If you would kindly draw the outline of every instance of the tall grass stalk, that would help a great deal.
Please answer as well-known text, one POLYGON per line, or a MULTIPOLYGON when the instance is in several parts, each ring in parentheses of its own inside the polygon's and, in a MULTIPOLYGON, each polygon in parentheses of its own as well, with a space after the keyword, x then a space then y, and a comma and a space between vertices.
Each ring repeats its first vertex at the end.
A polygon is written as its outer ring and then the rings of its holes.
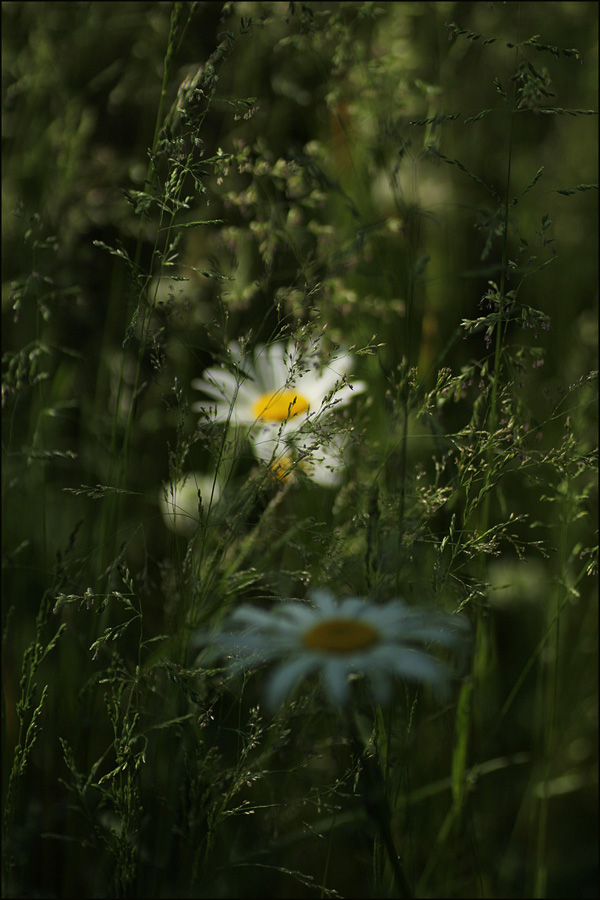
POLYGON ((594 860, 595 656, 597 549, 595 266, 593 21, 586 4, 455 4, 450 23, 448 4, 264 3, 4 4, 6 160, 4 181, 3 562, 4 893, 8 896, 218 897, 495 897, 589 895, 594 860))

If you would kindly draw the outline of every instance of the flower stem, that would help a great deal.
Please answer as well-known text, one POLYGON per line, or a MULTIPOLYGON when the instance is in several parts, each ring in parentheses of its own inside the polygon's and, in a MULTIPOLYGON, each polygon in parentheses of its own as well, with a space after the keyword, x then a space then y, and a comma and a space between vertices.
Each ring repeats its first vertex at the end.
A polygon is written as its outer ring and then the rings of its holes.
POLYGON ((391 826, 391 813, 387 799, 385 781, 378 763, 374 758, 366 754, 364 743, 360 736, 351 712, 348 716, 348 731, 351 744, 360 764, 359 790, 366 810, 377 831, 387 854, 393 874, 396 888, 396 896, 405 900, 411 900, 414 895, 406 877, 400 858, 396 849, 391 826))

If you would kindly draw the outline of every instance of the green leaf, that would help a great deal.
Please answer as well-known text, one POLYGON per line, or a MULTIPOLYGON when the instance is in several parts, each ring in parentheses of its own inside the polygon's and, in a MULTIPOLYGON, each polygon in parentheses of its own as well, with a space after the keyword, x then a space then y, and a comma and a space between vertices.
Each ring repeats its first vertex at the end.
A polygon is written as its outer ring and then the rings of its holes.
POLYGON ((451 769, 451 778, 452 794, 454 803, 459 809, 463 806, 467 788, 466 773, 469 735, 471 696, 473 687, 473 683, 471 679, 464 681, 459 694, 456 715, 455 736, 451 769))

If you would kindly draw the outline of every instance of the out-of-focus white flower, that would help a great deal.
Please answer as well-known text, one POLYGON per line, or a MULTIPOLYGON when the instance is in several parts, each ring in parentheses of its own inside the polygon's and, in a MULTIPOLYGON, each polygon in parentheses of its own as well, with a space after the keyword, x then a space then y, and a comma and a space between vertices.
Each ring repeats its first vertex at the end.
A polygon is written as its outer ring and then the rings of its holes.
POLYGON ((271 430, 259 428, 250 433, 250 440, 257 457, 263 461, 275 478, 282 481, 289 477, 293 477, 298 469, 306 477, 325 487, 337 487, 341 482, 347 469, 345 454, 347 440, 345 436, 335 435, 328 437, 320 433, 286 432, 282 435, 271 430))
POLYGON ((238 344, 230 344, 230 352, 235 361, 235 374, 223 368, 211 367, 205 371, 202 378, 192 381, 192 386, 208 395, 213 402, 203 400, 192 405, 193 410, 211 410, 214 422, 226 422, 235 427, 259 427, 272 435, 302 428, 308 421, 314 421, 338 406, 346 405, 354 394, 365 390, 366 385, 359 381, 349 384, 347 377, 353 366, 353 357, 346 353, 332 357, 325 366, 320 363, 318 340, 303 354, 295 345, 281 342, 257 346, 252 357, 242 355, 238 344))
POLYGON ((197 636, 197 643, 210 644, 230 659, 230 668, 234 672, 276 662, 280 663, 271 674, 266 687, 267 705, 274 709, 286 699, 301 679, 314 672, 320 673, 324 688, 331 701, 340 706, 346 704, 351 697, 349 676, 361 674, 368 679, 374 698, 382 703, 389 700, 394 679, 398 678, 427 683, 438 689, 445 688, 450 672, 417 644, 436 643, 451 647, 457 644, 467 625, 461 616, 446 616, 434 612, 409 608, 398 598, 380 606, 358 596, 338 601, 328 590, 315 590, 311 596, 313 606, 299 601, 287 601, 269 611, 245 605, 235 610, 219 631, 211 636, 197 636))
POLYGON ((189 472, 176 482, 169 482, 164 484, 159 492, 159 502, 164 521, 168 528, 183 535, 191 535, 199 525, 199 493, 204 509, 218 501, 220 494, 220 490, 218 482, 215 478, 208 475, 196 472, 189 472))

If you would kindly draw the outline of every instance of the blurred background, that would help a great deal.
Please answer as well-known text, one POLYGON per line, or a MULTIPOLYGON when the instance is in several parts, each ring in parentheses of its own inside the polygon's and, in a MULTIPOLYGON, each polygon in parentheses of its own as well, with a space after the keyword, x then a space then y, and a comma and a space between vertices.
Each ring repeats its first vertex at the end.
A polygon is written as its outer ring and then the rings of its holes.
MULTIPOLYGON (((455 374, 487 353, 482 333, 463 338, 459 322, 482 316, 481 297, 500 276, 501 234, 492 190, 504 198, 511 140, 510 183, 516 197, 543 172, 510 216, 509 257, 518 266, 535 257, 518 299, 549 317, 550 328, 509 326, 508 343, 539 349, 513 376, 524 421, 548 451, 570 434, 581 457, 592 456, 597 435, 596 392, 588 373, 597 368, 597 191, 584 189, 598 179, 597 98, 597 4, 577 2, 215 3, 181 4, 185 21, 167 82, 162 112, 176 134, 178 94, 220 46, 228 50, 215 64, 219 83, 203 117, 194 178, 187 177, 183 194, 192 198, 177 222, 215 221, 210 225, 181 229, 176 267, 160 270, 154 249, 161 244, 158 215, 135 214, 135 191, 145 191, 174 4, 158 2, 2 3, 3 131, 2 251, 3 431, 4 786, 18 733, 16 711, 23 654, 36 633, 36 616, 60 590, 80 595, 105 568, 100 502, 75 491, 109 481, 134 407, 135 426, 129 435, 128 493, 113 540, 133 573, 144 573, 149 634, 160 634, 165 622, 165 583, 186 545, 165 526, 158 500, 175 443, 189 441, 186 469, 211 473, 211 449, 194 438, 197 418, 184 407, 197 399, 189 385, 235 339, 263 344, 306 323, 346 346, 382 345, 376 353, 357 357, 356 375, 370 383, 368 401, 351 426, 365 438, 346 501, 316 487, 293 501, 298 515, 314 511, 328 533, 342 524, 357 497, 362 521, 374 460, 396 433, 387 401, 391 374, 404 362, 415 367, 423 390, 433 390, 441 366, 455 374), (528 47, 527 55, 544 89, 511 120, 501 94, 512 91, 516 42, 538 34, 543 45, 581 51, 577 56, 528 47), (161 292, 136 381, 139 332, 128 265, 104 247, 122 248, 161 292), (408 272, 419 272, 409 298, 408 272)), ((68 896, 102 891, 99 862, 42 834, 78 834, 60 779, 66 777, 59 735, 75 744, 106 713, 99 699, 88 703, 99 677, 89 651, 98 627, 83 611, 65 610, 66 640, 43 661, 37 681, 50 686, 41 729, 21 791, 12 851, 19 874, 13 896, 68 896)), ((563 677, 557 711, 559 731, 547 830, 548 897, 595 897, 597 861, 597 582, 571 576, 568 624, 561 634, 563 677)), ((529 492, 517 470, 503 481, 504 508, 538 523, 552 554, 502 554, 485 567, 496 640, 497 681, 488 716, 494 720, 542 637, 549 594, 595 542, 596 483, 562 515, 541 496, 559 487, 541 467, 537 486, 529 492)), ((524 896, 530 865, 520 797, 530 791, 534 675, 490 739, 473 749, 473 764, 516 757, 476 783, 471 837, 481 855, 479 884, 470 864, 453 875, 433 874, 422 896, 524 896)), ((452 434, 468 424, 478 390, 475 385, 439 413, 442 431, 452 434)), ((430 432, 414 421, 408 455, 411 467, 432 473, 430 432)), ((356 563, 311 549, 301 561, 307 571, 337 577, 343 563, 356 563)), ((414 805, 411 827, 431 847, 428 821, 438 797, 414 805)), ((221 882, 222 896, 260 896, 265 883, 221 882)), ((354 895, 352 867, 335 861, 333 883, 346 897, 354 895)), ((294 848, 280 865, 309 870, 320 854, 294 848)), ((315 891, 280 878, 268 896, 314 896, 315 891)), ((283 572, 271 581, 294 594, 303 581, 283 572)), ((292 549, 286 558, 267 561, 273 570, 295 569, 292 549)), ((390 491, 398 475, 392 455, 384 471, 390 491)), ((415 869, 427 867, 427 852, 415 849, 415 869)), ((427 773, 427 752, 419 776, 432 782, 444 771, 427 773)), ((446 509, 434 526, 443 535, 451 515, 446 509)), ((94 735, 98 756, 111 730, 94 735)), ((564 478, 576 480, 577 468, 565 461, 564 478)), ((252 462, 241 460, 237 475, 247 478, 252 462)), ((157 153, 156 179, 165 175, 157 153)))

